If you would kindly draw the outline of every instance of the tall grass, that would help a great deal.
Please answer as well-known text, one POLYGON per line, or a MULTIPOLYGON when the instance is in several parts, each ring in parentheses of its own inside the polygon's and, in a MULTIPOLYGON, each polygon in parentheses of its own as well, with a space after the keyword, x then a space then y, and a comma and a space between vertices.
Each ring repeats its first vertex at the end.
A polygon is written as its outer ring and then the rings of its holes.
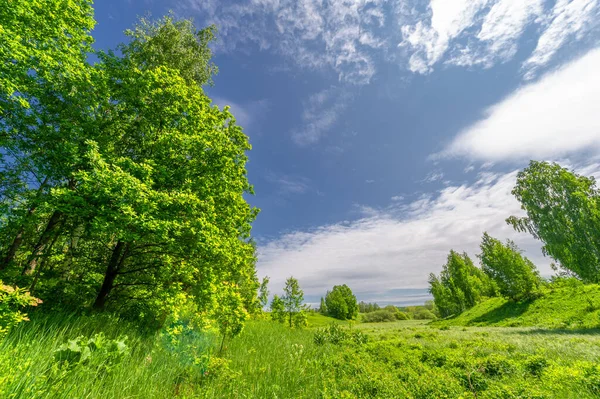
POLYGON ((173 397, 175 388, 185 373, 187 364, 184 354, 167 350, 162 343, 163 339, 159 333, 142 335, 136 326, 110 316, 81 316, 58 314, 51 316, 34 317, 31 322, 25 323, 11 333, 7 338, 0 342, 0 398, 166 398, 173 397), (108 372, 99 375, 85 367, 76 367, 68 371, 57 370, 57 363, 54 358, 54 351, 62 344, 81 335, 88 337, 100 332, 111 338, 127 336, 128 355, 108 372))
POLYGON ((222 357, 217 357, 218 336, 190 330, 173 341, 162 332, 142 333, 137 326, 106 315, 80 316, 59 314, 51 316, 36 316, 13 331, 0 342, 0 398, 299 398, 498 398, 591 398, 600 396, 600 336, 588 330, 574 331, 528 328, 435 326, 422 321, 404 321, 376 324, 358 324, 351 327, 369 335, 368 343, 345 342, 337 345, 329 343, 319 346, 313 342, 314 329, 291 329, 284 325, 265 320, 249 321, 240 336, 226 342, 222 357), (59 367, 53 353, 62 344, 81 335, 89 337, 100 331, 111 339, 127 335, 128 355, 108 371, 101 372, 91 367, 59 367))

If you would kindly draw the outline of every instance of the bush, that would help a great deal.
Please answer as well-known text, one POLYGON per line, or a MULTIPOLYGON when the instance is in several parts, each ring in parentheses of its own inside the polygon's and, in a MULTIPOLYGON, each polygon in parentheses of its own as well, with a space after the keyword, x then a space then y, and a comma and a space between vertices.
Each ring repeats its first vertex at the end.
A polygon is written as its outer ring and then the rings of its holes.
POLYGON ((88 339, 80 336, 63 344, 54 351, 54 359, 62 371, 69 370, 78 366, 86 367, 95 373, 108 372, 117 364, 129 353, 129 349, 125 342, 127 337, 120 338, 119 340, 113 340, 106 338, 103 333, 99 333, 88 339))
POLYGON ((355 344, 360 345, 366 344, 368 341, 368 336, 360 331, 350 331, 336 324, 332 324, 328 327, 316 330, 314 335, 313 340, 316 345, 323 345, 327 343, 338 344, 342 343, 344 341, 349 341, 355 344))
POLYGON ((367 323, 390 322, 398 320, 395 314, 389 311, 390 310, 380 310, 365 314, 363 317, 362 321, 367 323))
POLYGON ((434 313, 429 310, 424 308, 420 308, 413 314, 413 318, 419 320, 435 320, 438 318, 437 317, 434 313))
POLYGON ((409 318, 408 316, 405 312, 399 311, 395 313, 395 316, 397 320, 408 320, 409 318))
POLYGON ((20 310, 27 306, 36 306, 42 301, 30 295, 26 290, 5 285, 4 286, 0 280, 0 338, 8 333, 11 328, 24 321, 28 321, 27 315, 20 310))

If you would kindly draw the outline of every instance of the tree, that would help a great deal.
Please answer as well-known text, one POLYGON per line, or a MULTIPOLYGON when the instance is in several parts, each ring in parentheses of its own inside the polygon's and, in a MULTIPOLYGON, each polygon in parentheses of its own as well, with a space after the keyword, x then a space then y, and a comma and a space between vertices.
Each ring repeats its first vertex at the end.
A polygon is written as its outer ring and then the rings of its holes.
MULTIPOLYGON (((284 290, 284 294, 281 299, 283 303, 287 319, 288 319, 290 328, 294 326, 294 319, 302 320, 306 320, 305 309, 303 305, 304 295, 302 290, 301 290, 297 279, 291 277, 286 280, 284 290)), ((298 326, 302 325, 304 323, 296 322, 298 326)))
POLYGON ((555 163, 531 161, 528 167, 518 174, 516 185, 512 192, 521 204, 521 208, 527 213, 526 217, 510 217, 506 221, 518 231, 528 232, 543 243, 542 252, 558 261, 562 267, 572 272, 585 282, 600 283, 600 195, 594 178, 578 175, 555 163))
POLYGON ((435 304, 437 306, 442 317, 446 317, 454 314, 458 314, 469 308, 473 307, 477 303, 483 298, 495 295, 494 287, 488 276, 480 269, 476 267, 466 253, 460 254, 451 250, 446 263, 439 277, 432 273, 429 278, 429 282, 430 286, 429 291, 433 295, 435 304))
POLYGON ((325 300, 323 297, 321 297, 320 302, 319 312, 324 315, 328 314, 327 313, 327 308, 325 300))
POLYGON ((214 297, 215 301, 212 307, 212 315, 218 326, 222 338, 219 351, 221 354, 226 337, 234 337, 238 335, 242 332, 245 321, 249 316, 244 306, 243 300, 240 294, 239 289, 236 285, 227 282, 223 282, 216 291, 214 297))
POLYGON ((262 281, 259 287, 258 297, 259 305, 261 309, 261 310, 265 308, 268 302, 269 292, 268 288, 268 284, 270 280, 268 276, 265 276, 262 281))
POLYGON ((360 301, 358 305, 359 311, 361 313, 368 313, 380 310, 380 306, 376 303, 365 303, 364 301, 360 301))
POLYGON ((332 290, 327 292, 325 299, 327 314, 333 317, 341 320, 352 319, 358 315, 358 306, 356 298, 349 287, 345 284, 340 286, 334 286, 332 290))
POLYGON ((498 240, 484 233, 480 247, 482 252, 479 256, 482 266, 483 271, 495 282, 499 289, 500 294, 514 300, 517 300, 531 295, 538 287, 540 282, 540 278, 535 266, 530 260, 523 256, 515 243, 509 240, 504 244, 498 240))
POLYGON ((286 312, 284 303, 282 299, 278 295, 274 295, 270 306, 271 318, 273 320, 284 324, 286 317, 286 312))
POLYGON ((224 281, 237 285, 246 310, 256 307, 255 247, 250 239, 251 224, 258 212, 243 197, 254 192, 247 179, 246 162, 250 144, 228 108, 218 109, 202 89, 215 71, 208 45, 214 35, 214 27, 196 30, 190 21, 175 21, 171 16, 152 23, 144 21, 127 33, 128 41, 118 47, 119 52, 96 52, 97 61, 92 65, 86 62, 91 52, 89 31, 93 25, 90 2, 74 0, 65 2, 15 0, 0 9, 0 38, 10 31, 15 37, 0 41, 0 80, 14 82, 0 88, 2 115, 0 123, 0 271, 5 282, 29 285, 48 306, 93 307, 98 310, 111 309, 127 315, 163 319, 175 297, 184 296, 197 304, 199 313, 211 305, 215 287, 224 281), (29 26, 39 27, 39 31, 28 32, 29 26))

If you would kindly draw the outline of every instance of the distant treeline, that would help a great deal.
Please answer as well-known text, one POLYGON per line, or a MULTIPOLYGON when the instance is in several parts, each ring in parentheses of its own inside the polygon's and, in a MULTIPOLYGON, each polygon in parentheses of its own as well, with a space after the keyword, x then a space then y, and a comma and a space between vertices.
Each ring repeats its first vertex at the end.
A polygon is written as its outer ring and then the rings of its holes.
POLYGON ((407 320, 411 319, 420 320, 435 320, 438 316, 435 312, 435 306, 433 301, 428 301, 423 305, 399 307, 393 305, 389 305, 382 307, 376 303, 368 303, 361 301, 358 305, 360 313, 363 313, 362 317, 362 321, 367 322, 380 322, 400 320, 407 320))

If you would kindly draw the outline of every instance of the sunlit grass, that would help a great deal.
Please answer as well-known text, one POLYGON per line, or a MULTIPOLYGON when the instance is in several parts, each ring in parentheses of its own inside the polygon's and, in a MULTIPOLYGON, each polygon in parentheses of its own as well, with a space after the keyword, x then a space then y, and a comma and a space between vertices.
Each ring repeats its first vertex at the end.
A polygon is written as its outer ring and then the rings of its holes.
MULTIPOLYGON (((241 335, 226 342, 222 361, 214 357, 218 339, 211 334, 190 332, 180 345, 170 345, 160 333, 140 334, 134 325, 106 316, 81 317, 57 315, 52 317, 35 317, 15 330, 0 343, 0 398, 7 398, 357 398, 403 398, 471 397, 484 398, 507 397, 588 398, 596 397, 593 388, 598 375, 593 368, 600 356, 600 335, 591 330, 572 331, 524 328, 441 326, 423 321, 413 320, 374 324, 359 323, 350 327, 369 335, 369 342, 360 346, 352 343, 316 345, 313 341, 315 328, 295 329, 267 320, 250 320, 241 335), (81 366, 57 375, 53 351, 63 343, 80 335, 89 336, 101 331, 111 339, 127 335, 130 354, 108 372, 100 375, 81 366), (490 362, 509 365, 510 373, 490 376, 482 367, 490 362), (218 361, 206 367, 194 363, 210 354, 218 361), (531 364, 541 361, 543 371, 537 376, 530 371, 531 364), (479 378, 473 387, 464 378, 479 378)), ((313 325, 326 325, 329 320, 324 316, 313 317, 313 325)), ((341 325, 349 330, 348 322, 341 325)))

